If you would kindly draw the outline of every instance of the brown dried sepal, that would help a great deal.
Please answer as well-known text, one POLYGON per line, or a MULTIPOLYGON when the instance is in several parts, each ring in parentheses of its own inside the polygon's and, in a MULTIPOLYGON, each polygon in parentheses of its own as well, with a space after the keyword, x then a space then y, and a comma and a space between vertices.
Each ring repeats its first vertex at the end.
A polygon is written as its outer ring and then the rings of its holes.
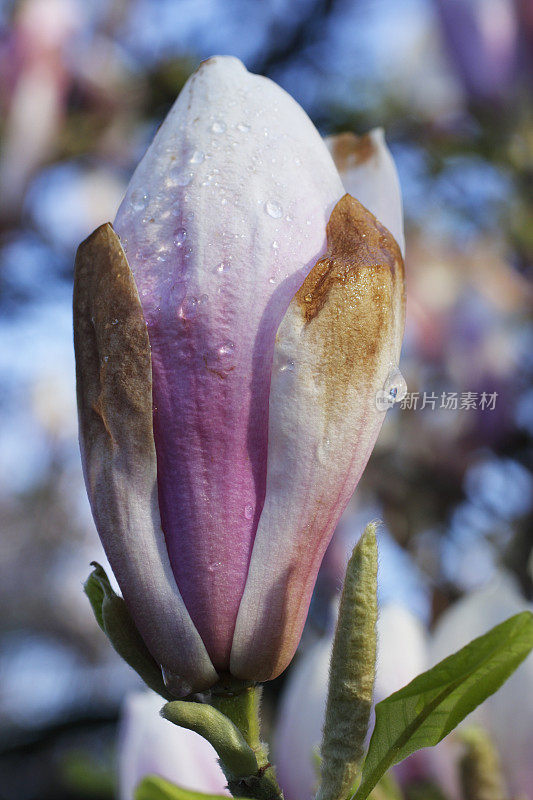
POLYGON ((116 458, 121 450, 125 459, 140 459, 144 453, 153 455, 151 363, 148 334, 135 282, 119 239, 108 222, 99 227, 78 248, 75 266, 74 299, 74 342, 76 361, 77 392, 82 454, 88 474, 89 492, 92 486, 90 465, 97 447, 99 458, 116 458))

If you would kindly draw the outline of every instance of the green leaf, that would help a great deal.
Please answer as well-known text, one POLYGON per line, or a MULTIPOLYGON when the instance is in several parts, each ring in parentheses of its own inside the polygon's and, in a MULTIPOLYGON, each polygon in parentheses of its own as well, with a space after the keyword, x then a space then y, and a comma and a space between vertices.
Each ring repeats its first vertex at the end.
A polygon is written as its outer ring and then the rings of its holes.
POLYGON ((227 796, 219 795, 206 794, 188 790, 171 783, 160 777, 156 776, 149 776, 144 778, 135 791, 134 800, 228 800, 227 796))
POLYGON ((364 765, 361 783, 353 800, 365 800, 382 775, 394 764, 400 762, 416 750, 437 744, 475 708, 498 689, 526 657, 533 647, 533 613, 525 611, 510 618, 416 678, 405 687, 377 704, 375 726, 364 765))
POLYGON ((114 649, 139 675, 147 685, 167 700, 171 700, 172 696, 166 688, 162 676, 161 669, 147 648, 133 620, 123 599, 115 593, 103 567, 96 562, 92 562, 94 568, 84 585, 84 590, 90 602, 98 624, 109 639, 114 649))
POLYGON ((240 779, 256 775, 259 769, 255 753, 247 743, 236 725, 224 714, 211 706, 206 704, 184 701, 174 701, 166 704, 161 710, 161 714, 164 718, 177 725, 196 732, 209 741, 219 756, 222 765, 229 780, 240 779))
POLYGON ((105 594, 103 585, 106 581, 111 591, 112 589, 104 569, 96 562, 91 562, 94 569, 85 582, 83 588, 89 600, 97 622, 102 631, 105 633, 102 610, 105 594))

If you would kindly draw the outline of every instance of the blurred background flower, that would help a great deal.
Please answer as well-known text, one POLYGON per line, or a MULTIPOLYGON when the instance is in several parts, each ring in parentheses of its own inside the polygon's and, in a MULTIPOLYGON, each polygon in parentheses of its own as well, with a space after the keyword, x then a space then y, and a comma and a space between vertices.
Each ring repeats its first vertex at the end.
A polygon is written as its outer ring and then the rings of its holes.
MULTIPOLYGON (((497 749, 503 774, 511 796, 530 798, 533 787, 533 764, 531 758, 531 743, 533 739, 533 719, 531 714, 524 712, 524 704, 533 694, 533 658, 529 657, 518 669, 497 693, 474 711, 463 725, 479 724, 486 732, 497 749)), ((511 616, 527 609, 533 610, 531 603, 527 603, 519 591, 513 578, 507 572, 500 572, 485 586, 478 589, 451 606, 438 621, 429 645, 429 660, 432 665, 470 641, 511 616)), ((460 798, 455 758, 460 747, 457 734, 452 734, 438 746, 428 753, 428 768, 452 797, 460 798)))
MULTIPOLYGON (((0 0, 0 556, 0 783, 4 796, 24 800, 75 800, 113 797, 119 709, 125 694, 139 685, 134 675, 119 661, 95 625, 80 587, 93 558, 105 563, 84 495, 77 444, 71 328, 72 266, 76 244, 102 222, 113 218, 130 174, 183 83, 199 60, 218 52, 238 55, 249 69, 273 77, 301 103, 324 135, 383 126, 401 175, 407 228, 408 314, 402 369, 410 391, 404 402, 390 412, 350 510, 349 522, 332 546, 314 598, 296 671, 307 652, 332 624, 331 601, 340 583, 349 543, 372 517, 383 518, 381 604, 398 602, 431 628, 457 599, 483 587, 504 565, 522 598, 532 598, 532 545, 533 321, 531 315, 532 211, 530 193, 533 135, 531 84, 533 19, 526 0, 404 0, 303 0, 299 1, 193 0, 0 0), (387 579, 385 549, 395 549, 398 558, 387 579)), ((263 702, 267 723, 275 718, 276 703, 290 672, 269 686, 263 702)))
POLYGON ((118 743, 118 770, 119 800, 134 800, 134 790, 146 775, 157 775, 192 791, 231 796, 226 788, 226 780, 218 763, 216 752, 204 738, 193 732, 176 726, 161 717, 159 713, 163 703, 158 695, 150 691, 133 692, 126 697, 121 714, 118 743))

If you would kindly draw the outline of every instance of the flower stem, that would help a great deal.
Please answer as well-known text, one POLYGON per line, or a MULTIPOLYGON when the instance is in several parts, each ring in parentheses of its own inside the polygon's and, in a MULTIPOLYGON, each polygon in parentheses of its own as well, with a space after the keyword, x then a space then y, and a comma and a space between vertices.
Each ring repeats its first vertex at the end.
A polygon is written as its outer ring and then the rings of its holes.
POLYGON ((241 779, 235 780, 228 777, 228 786, 234 797, 241 797, 254 798, 258 800, 282 800, 283 795, 277 783, 274 770, 268 759, 268 751, 266 745, 260 740, 260 701, 262 686, 247 686, 243 690, 225 693, 212 693, 210 700, 210 704, 229 718, 239 730, 247 743, 255 753, 258 765, 257 773, 241 779))

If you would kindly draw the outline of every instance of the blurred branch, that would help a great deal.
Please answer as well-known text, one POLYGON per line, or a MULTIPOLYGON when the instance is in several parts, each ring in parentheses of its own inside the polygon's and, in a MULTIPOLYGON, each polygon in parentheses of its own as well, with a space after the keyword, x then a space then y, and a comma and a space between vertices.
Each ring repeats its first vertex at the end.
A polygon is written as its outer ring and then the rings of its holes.
POLYGON ((270 31, 272 44, 271 48, 251 65, 251 72, 267 75, 291 61, 299 55, 310 45, 323 36, 325 23, 342 4, 343 0, 314 0, 307 9, 306 13, 290 29, 275 22, 270 31))

